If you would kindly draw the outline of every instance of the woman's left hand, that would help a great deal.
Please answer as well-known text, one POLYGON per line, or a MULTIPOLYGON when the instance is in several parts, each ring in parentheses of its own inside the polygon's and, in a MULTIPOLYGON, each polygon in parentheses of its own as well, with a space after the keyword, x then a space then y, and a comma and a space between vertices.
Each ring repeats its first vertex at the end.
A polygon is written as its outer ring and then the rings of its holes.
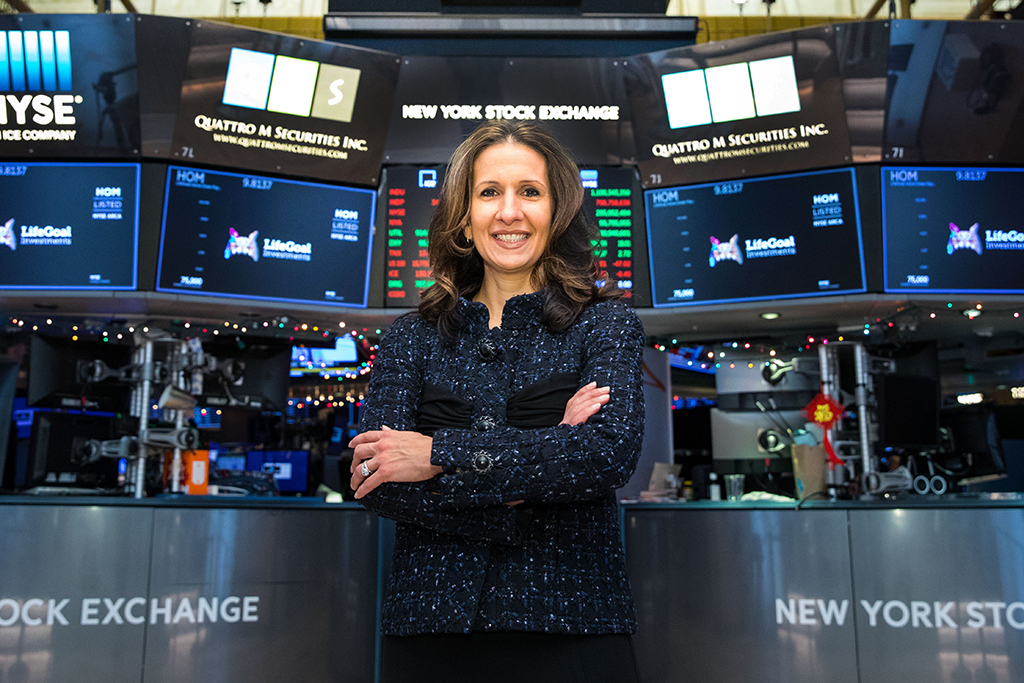
POLYGON ((430 463, 432 438, 415 432, 392 430, 385 426, 382 430, 365 432, 354 437, 349 444, 354 450, 351 472, 351 488, 355 490, 355 497, 359 499, 384 482, 414 482, 428 480, 442 472, 442 468, 430 463), (370 477, 363 477, 361 466, 365 462, 370 472, 370 477))

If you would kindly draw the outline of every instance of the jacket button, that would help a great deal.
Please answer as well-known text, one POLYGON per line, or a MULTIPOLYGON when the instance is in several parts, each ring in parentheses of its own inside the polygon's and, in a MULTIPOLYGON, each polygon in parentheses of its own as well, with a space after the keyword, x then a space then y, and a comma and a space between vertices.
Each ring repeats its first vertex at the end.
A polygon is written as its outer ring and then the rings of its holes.
POLYGON ((497 423, 492 417, 484 415, 476 418, 473 422, 473 428, 478 431, 488 431, 496 427, 497 423))
POLYGON ((486 473, 493 465, 493 460, 490 454, 485 451, 478 451, 473 457, 473 468, 479 473, 486 473))
POLYGON ((486 361, 494 360, 498 353, 498 348, 492 340, 484 338, 478 343, 478 352, 481 358, 486 361))

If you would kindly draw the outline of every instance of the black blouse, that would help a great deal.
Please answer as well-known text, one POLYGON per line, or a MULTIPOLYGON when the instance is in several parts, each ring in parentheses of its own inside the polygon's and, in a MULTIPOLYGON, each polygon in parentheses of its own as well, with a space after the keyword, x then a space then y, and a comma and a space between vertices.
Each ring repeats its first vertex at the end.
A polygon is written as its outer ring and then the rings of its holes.
MULTIPOLYGON (((578 389, 580 378, 579 372, 564 372, 553 375, 549 378, 526 386, 511 395, 506 405, 506 421, 508 425, 522 429, 534 429, 558 425, 563 418, 566 405, 578 389)), ((472 429, 475 407, 473 403, 457 395, 447 387, 429 383, 424 386, 416 419, 416 431, 431 437, 438 429, 451 428, 472 429)))

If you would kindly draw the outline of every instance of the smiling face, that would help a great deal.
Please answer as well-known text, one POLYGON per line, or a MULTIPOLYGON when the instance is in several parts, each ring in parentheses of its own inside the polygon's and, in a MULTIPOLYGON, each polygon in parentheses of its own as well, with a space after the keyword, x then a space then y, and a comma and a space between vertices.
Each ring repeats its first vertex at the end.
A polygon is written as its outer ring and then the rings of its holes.
POLYGON ((504 143, 488 147, 477 158, 474 165, 471 192, 470 223, 465 230, 466 237, 472 240, 484 263, 486 279, 499 279, 510 283, 516 281, 528 283, 535 267, 548 245, 554 208, 545 159, 537 152, 526 146, 504 143))

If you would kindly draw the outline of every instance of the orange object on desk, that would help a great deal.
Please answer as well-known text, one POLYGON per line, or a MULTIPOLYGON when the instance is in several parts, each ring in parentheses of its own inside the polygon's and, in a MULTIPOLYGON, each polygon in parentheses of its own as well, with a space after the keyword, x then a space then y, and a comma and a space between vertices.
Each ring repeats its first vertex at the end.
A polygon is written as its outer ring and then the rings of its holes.
MULTIPOLYGON (((204 450, 182 451, 181 492, 193 495, 204 495, 208 494, 209 476, 209 450, 204 450)), ((165 451, 164 458, 165 488, 170 489, 169 483, 173 459, 173 452, 165 451)))

